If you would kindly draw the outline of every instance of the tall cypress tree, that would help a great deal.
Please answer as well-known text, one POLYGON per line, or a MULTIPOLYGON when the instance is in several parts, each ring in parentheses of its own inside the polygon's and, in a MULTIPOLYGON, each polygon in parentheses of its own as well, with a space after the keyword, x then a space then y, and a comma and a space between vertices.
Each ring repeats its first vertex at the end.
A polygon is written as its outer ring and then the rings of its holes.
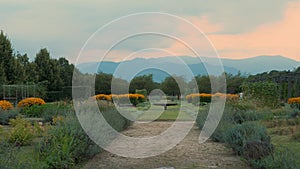
POLYGON ((0 37, 0 60, 1 64, 3 67, 6 79, 7 79, 8 83, 14 83, 15 76, 14 63, 13 49, 12 48, 11 43, 7 36, 1 30, 0 37))

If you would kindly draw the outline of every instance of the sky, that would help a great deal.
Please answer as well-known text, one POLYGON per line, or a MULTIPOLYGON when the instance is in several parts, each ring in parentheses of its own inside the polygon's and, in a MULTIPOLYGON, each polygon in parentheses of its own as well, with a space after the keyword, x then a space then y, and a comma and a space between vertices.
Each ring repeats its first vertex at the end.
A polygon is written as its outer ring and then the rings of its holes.
POLYGON ((189 24, 178 22, 167 22, 164 17, 155 16, 146 18, 130 19, 123 21, 117 18, 144 12, 159 12, 173 15, 183 18, 198 28, 216 50, 221 58, 239 59, 263 55, 280 55, 300 61, 300 0, 243 0, 239 1, 233 0, 198 0, 182 1, 166 0, 162 1, 156 0, 147 1, 135 0, 120 1, 112 0, 90 1, 92 0, 81 1, 77 0, 71 1, 53 0, 49 1, 43 0, 0 0, 0 29, 7 34, 13 45, 14 51, 22 54, 27 53, 32 60, 41 48, 47 48, 50 52, 52 57, 66 57, 71 63, 81 62, 98 61, 102 53, 107 50, 108 41, 121 39, 122 32, 130 30, 138 31, 140 27, 146 27, 164 32, 169 31, 178 35, 177 40, 161 36, 145 34, 141 36, 135 36, 124 40, 112 48, 105 60, 120 61, 134 56, 147 58, 152 57, 191 55, 190 51, 178 39, 183 39, 196 44, 195 48, 206 48, 202 39, 190 33, 189 24), (95 44, 90 44, 88 40, 95 32, 98 36, 93 36, 95 44), (108 27, 112 21, 116 21, 119 26, 108 27), (109 31, 98 31, 106 25, 109 31), (79 53, 81 58, 78 60, 79 53), (82 48, 84 52, 80 53, 82 48))

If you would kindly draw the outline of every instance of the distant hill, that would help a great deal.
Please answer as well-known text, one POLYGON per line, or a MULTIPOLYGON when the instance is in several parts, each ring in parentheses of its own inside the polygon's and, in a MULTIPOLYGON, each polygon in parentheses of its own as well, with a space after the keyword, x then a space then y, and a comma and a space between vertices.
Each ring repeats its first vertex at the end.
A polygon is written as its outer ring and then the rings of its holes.
POLYGON ((272 70, 276 70, 280 71, 285 70, 292 70, 300 66, 300 62, 281 56, 256 56, 258 57, 244 59, 238 60, 224 59, 222 60, 223 64, 229 67, 233 67, 236 69, 240 70, 241 72, 245 72, 251 74, 255 74, 264 72, 268 72, 272 70))
MULTIPOLYGON (((188 80, 192 78, 191 76, 184 73, 187 67, 189 68, 194 75, 206 75, 207 73, 205 66, 208 66, 210 70, 210 74, 217 75, 219 74, 217 63, 217 59, 214 58, 202 57, 203 61, 198 58, 187 56, 181 56, 176 58, 169 56, 165 56, 167 57, 144 59, 145 58, 137 58, 132 60, 121 62, 114 62, 106 61, 99 63, 95 62, 83 63, 76 66, 81 72, 86 73, 95 73, 95 71, 113 74, 115 72, 115 77, 120 77, 124 79, 129 80, 134 77, 131 76, 135 74, 137 69, 140 72, 136 75, 153 74, 154 80, 158 82, 162 81, 169 74, 160 70, 154 69, 157 67, 166 70, 172 74, 183 76, 188 80), (184 66, 184 62, 188 66, 186 67, 184 66), (142 70, 147 67, 149 69, 142 70)), ((233 74, 237 74, 240 70, 241 73, 254 74, 265 72, 268 72, 272 70, 292 70, 300 66, 300 62, 281 56, 258 56, 256 57, 236 60, 232 59, 220 59, 224 66, 225 72, 233 74)))

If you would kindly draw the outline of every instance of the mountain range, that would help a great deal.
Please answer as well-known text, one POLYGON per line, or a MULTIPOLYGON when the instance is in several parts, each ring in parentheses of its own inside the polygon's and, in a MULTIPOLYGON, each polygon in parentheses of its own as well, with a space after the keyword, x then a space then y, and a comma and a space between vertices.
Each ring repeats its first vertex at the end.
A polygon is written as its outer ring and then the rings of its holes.
POLYGON ((170 74, 174 74, 179 76, 183 76, 189 81, 193 76, 198 75, 208 75, 206 67, 207 67, 210 75, 220 75, 220 66, 218 63, 221 61, 225 72, 235 75, 239 72, 243 74, 255 74, 264 72, 268 72, 272 70, 276 70, 280 71, 285 70, 292 70, 300 66, 300 62, 279 55, 277 56, 259 56, 251 58, 241 59, 236 60, 234 59, 226 59, 222 58, 219 60, 215 58, 203 57, 199 58, 187 56, 181 56, 177 57, 169 56, 157 58, 151 58, 147 59, 141 58, 137 58, 130 60, 119 62, 104 61, 100 63, 98 62, 94 62, 82 63, 75 66, 83 73, 91 73, 102 72, 112 74, 117 77, 130 81, 134 76, 149 74, 153 74, 154 81, 160 82, 166 78, 170 74), (186 73, 188 69, 193 73, 186 73))

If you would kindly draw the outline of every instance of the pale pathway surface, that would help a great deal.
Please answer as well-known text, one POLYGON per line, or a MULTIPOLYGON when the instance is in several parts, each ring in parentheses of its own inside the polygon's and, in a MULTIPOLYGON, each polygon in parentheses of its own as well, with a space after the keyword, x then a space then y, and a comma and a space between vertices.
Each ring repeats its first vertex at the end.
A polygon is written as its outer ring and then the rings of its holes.
MULTIPOLYGON (((198 143, 198 139, 200 131, 195 125, 185 139, 172 149, 160 155, 143 159, 136 159, 120 157, 105 151, 97 155, 87 163, 83 168, 87 169, 152 169, 162 167, 173 167, 176 169, 187 169, 198 168, 204 169, 208 168, 231 169, 250 169, 250 167, 237 156, 235 156, 231 149, 225 147, 224 144, 216 143, 211 141, 201 144, 198 143)), ((167 129, 173 122, 153 122, 148 124, 140 123, 135 123, 131 126, 125 131, 123 133, 128 136, 137 137, 147 137, 157 135, 167 129)))

